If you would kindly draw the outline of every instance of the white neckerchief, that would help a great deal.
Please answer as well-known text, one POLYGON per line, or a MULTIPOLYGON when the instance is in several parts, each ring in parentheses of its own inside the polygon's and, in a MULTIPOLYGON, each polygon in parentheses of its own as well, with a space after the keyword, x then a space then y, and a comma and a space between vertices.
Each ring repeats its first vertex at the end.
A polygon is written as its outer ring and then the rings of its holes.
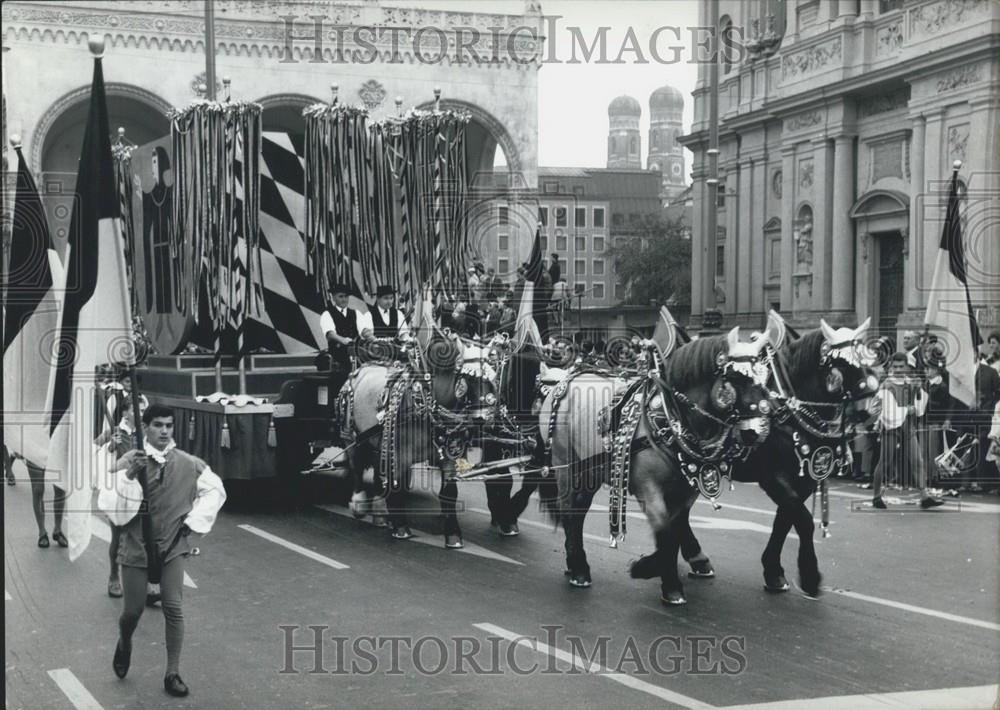
POLYGON ((147 441, 144 444, 144 448, 146 455, 154 460, 160 465, 164 464, 166 460, 166 456, 176 445, 172 439, 162 451, 157 449, 147 441))

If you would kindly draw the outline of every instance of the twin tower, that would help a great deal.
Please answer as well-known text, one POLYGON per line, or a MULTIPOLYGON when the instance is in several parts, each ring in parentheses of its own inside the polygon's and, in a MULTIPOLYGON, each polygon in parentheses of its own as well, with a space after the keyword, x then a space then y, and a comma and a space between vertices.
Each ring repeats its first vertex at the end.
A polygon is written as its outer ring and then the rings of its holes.
MULTIPOLYGON (((682 133, 682 118, 684 98, 680 91, 670 86, 664 86, 655 90, 649 97, 650 115, 649 144, 647 169, 662 172, 661 198, 668 200, 686 190, 683 148, 676 140, 682 133)), ((630 96, 623 95, 614 99, 609 105, 608 168, 641 169, 642 165, 640 156, 641 142, 639 123, 642 111, 639 102, 630 96)))

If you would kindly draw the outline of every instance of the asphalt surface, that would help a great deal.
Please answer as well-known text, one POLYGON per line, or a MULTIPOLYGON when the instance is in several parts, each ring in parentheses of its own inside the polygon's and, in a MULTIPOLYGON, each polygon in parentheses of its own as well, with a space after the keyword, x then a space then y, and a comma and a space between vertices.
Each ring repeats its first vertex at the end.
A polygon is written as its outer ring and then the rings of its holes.
MULTIPOLYGON (((793 590, 776 596, 763 591, 760 561, 774 509, 761 490, 744 484, 723 495, 719 512, 703 501, 693 511, 693 528, 718 571, 715 580, 685 580, 688 605, 669 609, 659 604, 659 582, 630 580, 627 563, 653 547, 645 520, 630 517, 628 537, 616 551, 607 546, 607 511, 598 507, 588 516, 586 547, 595 580, 592 589, 572 589, 563 578, 562 538, 533 504, 522 519, 520 537, 501 538, 490 529, 482 483, 462 485, 464 551, 445 550, 437 516, 415 518, 418 539, 401 542, 333 504, 343 487, 333 479, 312 482, 314 505, 297 513, 279 512, 248 501, 246 490, 231 498, 197 557, 188 559, 184 606, 186 630, 180 671, 192 694, 178 701, 162 691, 165 656, 162 612, 147 609, 135 634, 131 673, 121 681, 111 671, 120 602, 106 596, 108 561, 101 523, 85 555, 72 564, 60 548, 38 549, 25 470, 17 463, 18 485, 4 488, 6 701, 7 708, 398 708, 727 707, 796 708, 986 708, 996 703, 1000 664, 999 499, 995 496, 966 497, 944 509, 922 512, 902 497, 886 513, 858 507, 867 494, 846 483, 833 484, 831 538, 815 537, 826 593, 814 602, 793 590)), ((783 556, 788 579, 794 583, 797 539, 789 538, 783 556)), ((434 498, 415 492, 415 500, 433 506, 434 498)))

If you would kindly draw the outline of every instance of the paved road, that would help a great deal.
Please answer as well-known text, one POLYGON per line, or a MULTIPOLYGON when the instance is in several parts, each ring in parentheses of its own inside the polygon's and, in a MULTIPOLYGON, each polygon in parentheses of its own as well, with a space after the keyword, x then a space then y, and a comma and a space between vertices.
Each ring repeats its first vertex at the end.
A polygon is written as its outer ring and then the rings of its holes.
MULTIPOLYGON (((444 550, 436 517, 414 521, 423 536, 401 543, 334 506, 336 481, 325 482, 313 508, 294 514, 262 511, 233 500, 188 566, 189 580, 185 593, 186 636, 181 671, 193 694, 183 702, 167 697, 162 690, 164 658, 162 613, 147 612, 137 632, 131 673, 121 682, 111 672, 119 602, 106 597, 107 548, 100 525, 88 551, 72 565, 59 549, 38 550, 24 470, 18 486, 5 489, 6 695, 8 708, 363 708, 757 707, 762 708, 989 707, 996 699, 1000 651, 997 542, 1000 531, 1000 499, 966 498, 962 510, 923 512, 903 504, 888 512, 851 509, 865 494, 847 485, 834 486, 832 538, 816 542, 828 592, 817 602, 793 592, 775 596, 763 592, 759 558, 770 527, 771 505, 758 489, 745 485, 724 494, 720 512, 701 502, 693 510, 695 531, 719 572, 717 579, 687 581, 688 606, 668 609, 658 603, 658 583, 629 580, 626 563, 653 546, 644 520, 630 520, 628 538, 618 550, 608 549, 606 512, 598 509, 587 520, 587 546, 596 585, 588 590, 570 589, 562 575, 562 539, 533 506, 522 520, 520 537, 501 539, 491 531, 481 483, 463 487, 465 551, 444 550), (312 650, 287 653, 289 643, 312 650)), ((785 548, 785 566, 794 580, 796 539, 785 548)))

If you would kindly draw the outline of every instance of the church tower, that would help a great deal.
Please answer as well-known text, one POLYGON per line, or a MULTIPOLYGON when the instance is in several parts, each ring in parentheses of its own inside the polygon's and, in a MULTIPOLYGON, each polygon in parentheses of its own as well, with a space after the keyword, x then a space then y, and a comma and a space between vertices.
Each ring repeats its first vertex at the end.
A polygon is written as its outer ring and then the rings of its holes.
POLYGON ((686 187, 683 149, 676 139, 682 132, 682 118, 684 99, 680 91, 670 86, 664 86, 655 90, 649 98, 650 114, 648 169, 662 171, 661 199, 665 202, 682 192, 686 187))
POLYGON ((627 95, 623 95, 614 99, 608 106, 609 124, 608 151, 607 168, 618 168, 641 169, 639 118, 641 117, 641 106, 637 100, 627 95))

